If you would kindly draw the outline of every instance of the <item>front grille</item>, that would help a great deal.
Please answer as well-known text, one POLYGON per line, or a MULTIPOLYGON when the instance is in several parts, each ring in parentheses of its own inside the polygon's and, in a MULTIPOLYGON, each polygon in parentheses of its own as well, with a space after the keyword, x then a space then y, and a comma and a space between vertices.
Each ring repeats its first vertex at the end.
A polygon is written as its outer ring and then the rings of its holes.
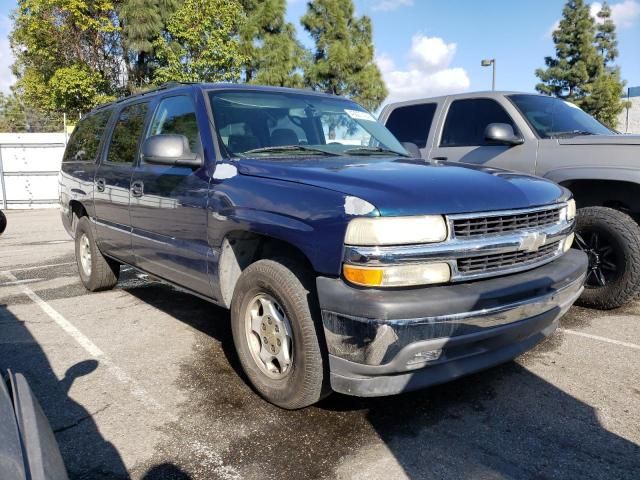
POLYGON ((554 256, 558 252, 560 242, 556 241, 543 246, 538 251, 532 252, 520 251, 505 253, 471 257, 459 258, 457 261, 458 270, 461 274, 466 275, 480 273, 487 273, 495 270, 508 269, 511 267, 520 266, 531 263, 537 263, 554 256))
POLYGON ((551 209, 515 214, 501 215, 462 219, 453 219, 453 230, 455 237, 468 237, 506 233, 516 231, 547 226, 554 224, 559 222, 561 207, 551 209))

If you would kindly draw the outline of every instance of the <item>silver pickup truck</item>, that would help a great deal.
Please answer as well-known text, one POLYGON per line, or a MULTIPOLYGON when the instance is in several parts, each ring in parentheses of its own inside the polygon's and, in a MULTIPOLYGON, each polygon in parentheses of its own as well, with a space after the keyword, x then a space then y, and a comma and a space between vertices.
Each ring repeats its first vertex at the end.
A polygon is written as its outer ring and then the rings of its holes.
POLYGON ((576 199, 579 211, 574 247, 585 251, 589 257, 589 269, 585 290, 579 302, 587 306, 606 309, 619 307, 637 295, 640 291, 640 136, 623 135, 611 130, 571 103, 547 96, 514 92, 478 92, 388 104, 381 113, 379 120, 417 156, 432 162, 461 162, 524 172, 550 179, 570 189, 576 199))

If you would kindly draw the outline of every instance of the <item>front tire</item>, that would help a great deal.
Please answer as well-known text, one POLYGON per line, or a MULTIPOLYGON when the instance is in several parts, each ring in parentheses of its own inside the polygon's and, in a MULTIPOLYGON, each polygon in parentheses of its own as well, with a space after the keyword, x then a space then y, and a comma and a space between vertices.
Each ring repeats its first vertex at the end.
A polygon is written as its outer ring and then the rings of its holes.
POLYGON ((304 269, 286 259, 274 260, 260 260, 247 267, 238 280, 231 303, 231 322, 235 348, 244 371, 257 392, 271 403, 286 409, 299 409, 317 402, 328 393, 326 373, 327 366, 320 343, 321 334, 314 316, 316 309, 312 278, 304 269))
POLYGON ((99 291, 113 288, 117 283, 121 266, 116 262, 103 256, 96 244, 90 222, 87 216, 83 216, 78 220, 75 235, 75 248, 76 260, 81 280, 86 289, 90 291, 99 291))
POLYGON ((585 291, 577 303, 584 306, 602 309, 611 309, 619 307, 633 299, 640 291, 640 227, 630 216, 620 211, 605 207, 586 207, 578 211, 574 248, 585 251, 589 258, 589 267, 585 284, 585 291))

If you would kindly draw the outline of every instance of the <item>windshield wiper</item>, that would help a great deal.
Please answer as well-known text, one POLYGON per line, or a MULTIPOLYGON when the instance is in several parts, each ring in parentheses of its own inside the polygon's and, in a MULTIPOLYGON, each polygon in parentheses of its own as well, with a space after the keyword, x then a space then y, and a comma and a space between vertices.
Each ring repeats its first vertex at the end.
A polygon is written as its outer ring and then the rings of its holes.
POLYGON ((396 151, 391 149, 380 147, 360 147, 356 148, 348 149, 342 153, 353 155, 379 154, 391 154, 397 156, 409 157, 410 155, 396 151))
POLYGON ((571 131, 567 131, 549 132, 547 135, 551 138, 557 138, 565 136, 575 136, 594 135, 594 133, 592 132, 581 130, 569 130, 571 131))
POLYGON ((321 154, 329 156, 341 156, 340 153, 333 152, 318 148, 301 145, 285 145, 283 146, 279 146, 263 147, 250 150, 243 152, 242 155, 245 156, 248 154, 265 153, 284 153, 301 152, 310 153, 321 154))

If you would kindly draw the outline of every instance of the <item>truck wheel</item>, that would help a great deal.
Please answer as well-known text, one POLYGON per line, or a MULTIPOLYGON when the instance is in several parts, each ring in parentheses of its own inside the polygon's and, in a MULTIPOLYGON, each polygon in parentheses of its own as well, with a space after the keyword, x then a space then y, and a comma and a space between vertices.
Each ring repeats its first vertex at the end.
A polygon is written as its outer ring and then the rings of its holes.
POLYGON ((621 211, 604 207, 586 207, 578 211, 575 241, 573 246, 588 254, 589 264, 585 285, 585 291, 578 301, 580 305, 602 309, 610 309, 620 307, 632 299, 640 290, 640 227, 631 217, 621 211))
POLYGON ((328 393, 325 370, 327 366, 321 349, 319 326, 313 317, 316 310, 312 277, 296 264, 284 259, 260 260, 247 267, 241 275, 235 289, 231 306, 231 320, 234 343, 243 370, 259 394, 272 403, 286 409, 298 409, 315 403, 328 393))
POLYGON ((121 266, 116 262, 103 256, 99 250, 94 239, 92 228, 88 217, 84 216, 79 219, 76 230, 75 239, 75 248, 76 260, 81 280, 86 289, 93 291, 112 289, 117 283, 121 266))
POLYGON ((2 234, 5 230, 7 225, 7 221, 6 217, 4 213, 0 211, 0 234, 2 234))

